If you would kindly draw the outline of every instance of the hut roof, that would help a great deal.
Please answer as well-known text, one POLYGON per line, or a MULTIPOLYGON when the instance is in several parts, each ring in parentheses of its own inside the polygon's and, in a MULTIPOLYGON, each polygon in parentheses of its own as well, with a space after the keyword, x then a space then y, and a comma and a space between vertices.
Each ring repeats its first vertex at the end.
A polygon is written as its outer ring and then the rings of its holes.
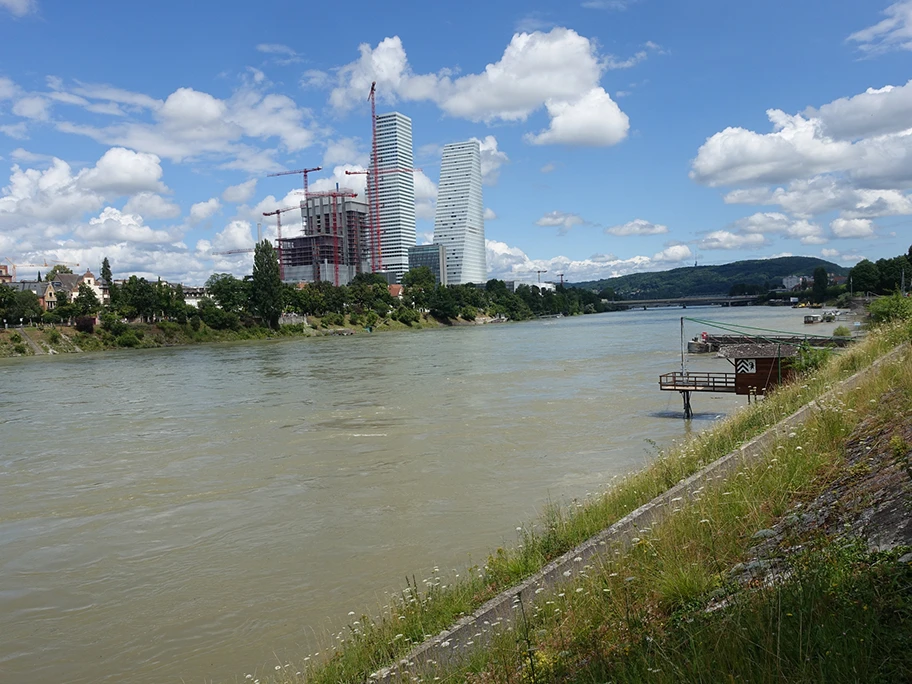
POLYGON ((748 344, 728 345, 721 348, 720 353, 723 357, 732 359, 751 358, 776 358, 780 357, 785 358, 794 357, 798 355, 798 347, 793 345, 765 343, 757 343, 753 344, 748 344))

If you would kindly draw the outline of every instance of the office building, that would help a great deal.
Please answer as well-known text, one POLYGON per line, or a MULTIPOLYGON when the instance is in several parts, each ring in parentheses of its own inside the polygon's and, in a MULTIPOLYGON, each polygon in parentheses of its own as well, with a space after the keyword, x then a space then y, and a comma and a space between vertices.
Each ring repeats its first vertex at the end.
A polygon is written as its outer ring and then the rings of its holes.
POLYGON ((446 271, 445 266, 445 247, 441 244, 416 245, 409 249, 409 270, 423 266, 427 267, 434 273, 437 284, 447 285, 446 271))
POLYGON ((485 241, 479 143, 475 141, 446 144, 443 151, 434 228, 434 243, 445 246, 445 268, 447 283, 451 285, 470 283, 482 284, 487 281, 485 241))
POLYGON ((383 270, 393 273, 397 282, 409 267, 408 249, 416 244, 416 225, 414 179, 412 171, 413 153, 411 119, 397 112, 377 115, 377 164, 380 172, 377 179, 369 178, 368 195, 370 207, 375 206, 370 194, 376 182, 378 187, 380 240, 381 248, 380 260, 383 270))

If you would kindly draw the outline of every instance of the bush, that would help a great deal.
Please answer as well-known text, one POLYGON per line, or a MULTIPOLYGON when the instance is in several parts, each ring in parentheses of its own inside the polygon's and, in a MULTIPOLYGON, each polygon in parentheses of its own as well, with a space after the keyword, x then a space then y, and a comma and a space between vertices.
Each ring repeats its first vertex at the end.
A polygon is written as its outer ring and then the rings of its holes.
POLYGON ((140 340, 135 332, 131 330, 123 333, 116 338, 116 343, 118 347, 133 348, 140 346, 140 340))
POLYGON ((193 315, 189 320, 190 327, 194 332, 198 332, 201 326, 201 319, 199 315, 193 315))
POLYGON ((20 343, 22 342, 22 338, 20 334, 18 333, 13 333, 10 337, 10 341, 14 343, 20 343))
POLYGON ((335 312, 329 312, 323 316, 321 323, 324 327, 329 326, 340 326, 344 325, 344 318, 342 314, 335 312))
POLYGON ((22 355, 26 355, 28 350, 24 344, 19 343, 14 345, 13 349, 16 354, 22 355))
POLYGON ((473 321, 477 318, 478 313, 476 308, 472 306, 464 306, 460 311, 460 317, 467 321, 473 321))
POLYGON ((122 334, 128 330, 128 325, 124 323, 113 312, 104 312, 101 316, 102 327, 116 337, 122 334))
POLYGON ((47 335, 47 339, 49 343, 53 344, 57 344, 61 341, 62 337, 58 330, 51 330, 47 335))
POLYGON ((888 297, 880 297, 869 304, 868 309, 872 319, 877 323, 896 320, 912 320, 912 297, 905 297, 898 291, 888 297))
POLYGON ((95 321, 94 317, 88 316, 80 316, 75 319, 75 329, 79 332, 90 334, 94 333, 95 321))
POLYGON ((835 328, 833 332, 833 336, 838 337, 851 337, 851 330, 847 326, 841 325, 835 328))

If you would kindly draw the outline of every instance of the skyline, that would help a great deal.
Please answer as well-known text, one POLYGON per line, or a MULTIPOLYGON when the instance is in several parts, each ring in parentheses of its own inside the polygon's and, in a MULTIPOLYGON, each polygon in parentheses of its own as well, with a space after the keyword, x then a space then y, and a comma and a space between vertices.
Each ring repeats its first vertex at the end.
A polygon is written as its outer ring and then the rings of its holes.
POLYGON ((793 254, 825 258, 842 265, 904 253, 909 247, 912 179, 912 2, 770 2, 754 9, 708 0, 699 10, 666 0, 589 0, 575 5, 468 2, 458 8, 405 3, 395 13, 360 1, 344 20, 328 8, 312 8, 304 15, 290 2, 275 0, 215 12, 166 0, 152 9, 99 0, 90 14, 56 0, 0 0, 0 261, 70 261, 95 271, 107 255, 117 276, 143 275, 199 285, 213 272, 249 273, 250 256, 212 257, 211 252, 252 247, 258 220, 271 240, 276 234, 261 213, 301 202, 294 177, 266 178, 268 172, 323 165, 310 181, 314 191, 346 185, 364 193, 364 176, 345 176, 345 171, 367 168, 370 151, 369 82, 377 80, 378 115, 398 111, 413 120, 418 243, 431 241, 442 145, 472 138, 481 146, 489 276, 530 281, 541 268, 573 282, 634 272, 793 254), (274 26, 299 15, 307 30, 294 34, 274 26), (472 35, 472 42, 445 40, 448 35, 472 35))

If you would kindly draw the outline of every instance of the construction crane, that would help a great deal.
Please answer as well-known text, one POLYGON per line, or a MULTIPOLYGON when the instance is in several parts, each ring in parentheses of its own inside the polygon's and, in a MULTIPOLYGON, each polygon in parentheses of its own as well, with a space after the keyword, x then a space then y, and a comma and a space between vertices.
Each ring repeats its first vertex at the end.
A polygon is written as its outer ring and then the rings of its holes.
POLYGON ((275 210, 271 212, 264 212, 262 216, 276 216, 277 224, 277 249, 280 279, 284 281, 284 266, 282 258, 282 244, 281 221, 281 214, 292 210, 299 209, 299 207, 288 207, 275 210))
POLYGON ((55 261, 49 263, 45 260, 42 264, 20 263, 15 263, 10 259, 6 257, 6 261, 12 266, 12 277, 13 281, 17 281, 17 268, 52 268, 57 265, 74 266, 78 266, 81 264, 73 262, 55 261))
POLYGON ((340 283, 339 265, 340 265, 339 233, 337 203, 339 198, 353 198, 357 197, 357 193, 348 188, 341 188, 333 191, 315 192, 310 196, 317 197, 327 197, 331 198, 332 225, 331 228, 333 240, 334 262, 334 285, 339 287, 340 283))
POLYGON ((558 273, 560 274, 556 274, 560 279, 560 284, 561 288, 563 288, 564 282, 564 273, 558 273))
MULTIPOLYGON (((268 174, 267 177, 276 177, 280 176, 301 174, 303 177, 303 199, 301 205, 303 217, 307 214, 303 211, 306 205, 309 186, 308 175, 313 172, 321 171, 323 167, 314 167, 305 169, 291 170, 268 174)), ((303 232, 307 232, 306 218, 304 222, 303 232)))
POLYGON ((541 276, 543 273, 547 273, 548 272, 545 268, 545 270, 538 270, 534 271, 538 274, 538 282, 540 285, 541 281, 541 276))
POLYGON ((245 248, 241 249, 234 249, 225 251, 211 252, 210 255, 234 255, 238 254, 251 253, 255 251, 255 248, 245 248))
MULTIPOLYGON (((379 227, 379 201, 374 209, 371 210, 372 216, 376 210, 376 221, 372 221, 371 231, 372 247, 372 272, 378 272, 382 270, 382 258, 381 237, 379 227)), ((403 168, 389 168, 370 170, 362 170, 356 171, 346 170, 345 175, 366 175, 368 185, 373 174, 375 173, 379 175, 391 173, 410 173, 421 172, 422 168, 403 168)), ((371 198, 380 193, 377 189, 376 193, 371 190, 371 198)))

